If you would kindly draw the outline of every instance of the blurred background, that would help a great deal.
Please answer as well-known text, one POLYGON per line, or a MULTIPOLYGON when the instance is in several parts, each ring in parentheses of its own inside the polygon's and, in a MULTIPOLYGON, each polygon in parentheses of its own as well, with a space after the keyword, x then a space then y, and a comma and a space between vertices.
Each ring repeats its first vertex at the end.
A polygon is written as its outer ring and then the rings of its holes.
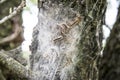
POLYGON ((26 6, 23 11, 22 16, 23 20, 24 32, 24 37, 25 39, 23 43, 22 44, 22 50, 25 51, 29 51, 29 45, 31 44, 32 34, 32 30, 35 25, 36 27, 36 25, 38 21, 37 14, 38 16, 37 2, 37 0, 27 0, 26 5, 26 6))

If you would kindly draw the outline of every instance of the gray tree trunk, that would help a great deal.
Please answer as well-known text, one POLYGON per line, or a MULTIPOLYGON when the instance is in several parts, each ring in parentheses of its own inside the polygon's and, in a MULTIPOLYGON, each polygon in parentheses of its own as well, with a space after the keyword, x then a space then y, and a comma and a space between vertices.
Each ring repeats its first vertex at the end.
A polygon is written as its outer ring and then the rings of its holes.
POLYGON ((104 15, 106 7, 106 0, 95 0, 97 1, 91 0, 44 0, 39 0, 38 3, 39 12, 38 15, 38 22, 37 26, 33 29, 33 39, 32 44, 30 48, 32 52, 31 59, 31 68, 35 73, 36 75, 30 80, 96 80, 98 77, 98 72, 97 65, 98 53, 99 55, 101 49, 102 33, 102 27, 104 15))
POLYGON ((114 25, 112 30, 111 31, 110 37, 108 38, 106 46, 104 50, 102 59, 101 60, 101 65, 99 71, 100 69, 99 80, 120 80, 120 8, 119 6, 118 12, 117 19, 114 25))

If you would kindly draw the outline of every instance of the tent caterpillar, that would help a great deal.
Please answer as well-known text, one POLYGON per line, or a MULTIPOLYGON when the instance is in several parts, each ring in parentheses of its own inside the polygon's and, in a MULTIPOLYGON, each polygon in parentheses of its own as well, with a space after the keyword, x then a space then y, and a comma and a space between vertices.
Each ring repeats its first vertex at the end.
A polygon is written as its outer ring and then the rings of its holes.
POLYGON ((58 37, 54 39, 54 41, 61 40, 65 37, 65 36, 70 30, 71 29, 74 27, 75 27, 75 25, 79 24, 81 20, 81 18, 82 17, 78 16, 73 20, 71 21, 66 21, 68 22, 64 23, 58 25, 56 25, 60 27, 60 36, 63 36, 61 37, 58 36, 58 37))

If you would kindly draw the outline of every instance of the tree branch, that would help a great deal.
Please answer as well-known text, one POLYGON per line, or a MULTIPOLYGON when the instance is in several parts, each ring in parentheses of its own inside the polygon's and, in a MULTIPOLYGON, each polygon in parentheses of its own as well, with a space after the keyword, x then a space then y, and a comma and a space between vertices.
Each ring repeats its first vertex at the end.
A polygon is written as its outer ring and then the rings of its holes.
MULTIPOLYGON (((0 39, 0 44, 4 44, 4 43, 12 41, 17 38, 20 34, 21 32, 22 34, 23 29, 22 28, 20 24, 19 26, 19 19, 16 15, 13 19, 13 21, 14 33, 13 33, 10 35, 2 39, 0 39)), ((21 36, 22 36, 23 35, 21 35, 21 36)), ((23 40, 24 40, 24 39, 23 38, 23 40)))
POLYGON ((7 0, 1 0, 0 3, 1 4, 5 2, 7 0))
POLYGON ((14 16, 21 10, 22 10, 25 5, 26 1, 24 0, 22 0, 21 4, 9 15, 0 20, 0 24, 4 23, 6 21, 14 16))
POLYGON ((2 52, 0 52, 0 64, 10 71, 12 71, 10 72, 16 75, 16 76, 22 79, 28 79, 32 77, 32 71, 27 69, 22 65, 16 61, 15 60, 4 53, 2 52))

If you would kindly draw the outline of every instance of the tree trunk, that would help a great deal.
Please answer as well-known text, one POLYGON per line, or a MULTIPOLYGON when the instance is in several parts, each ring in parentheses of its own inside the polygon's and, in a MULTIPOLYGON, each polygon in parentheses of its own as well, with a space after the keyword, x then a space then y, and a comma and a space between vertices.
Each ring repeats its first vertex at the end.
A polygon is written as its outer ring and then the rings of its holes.
POLYGON ((69 0, 39 0, 38 3, 39 12, 38 15, 38 22, 37 26, 33 29, 33 39, 32 44, 30 48, 32 52, 31 59, 31 69, 37 74, 30 80, 96 80, 98 77, 98 73, 97 64, 96 62, 98 58, 98 54, 99 54, 101 49, 102 33, 102 27, 106 6, 106 0, 96 0, 98 1, 90 0, 73 0, 75 1, 69 0))
POLYGON ((120 80, 120 6, 118 10, 118 12, 117 19, 114 25, 112 30, 111 31, 110 36, 107 41, 106 46, 104 50, 102 59, 101 60, 100 72, 99 76, 99 80, 120 80))

